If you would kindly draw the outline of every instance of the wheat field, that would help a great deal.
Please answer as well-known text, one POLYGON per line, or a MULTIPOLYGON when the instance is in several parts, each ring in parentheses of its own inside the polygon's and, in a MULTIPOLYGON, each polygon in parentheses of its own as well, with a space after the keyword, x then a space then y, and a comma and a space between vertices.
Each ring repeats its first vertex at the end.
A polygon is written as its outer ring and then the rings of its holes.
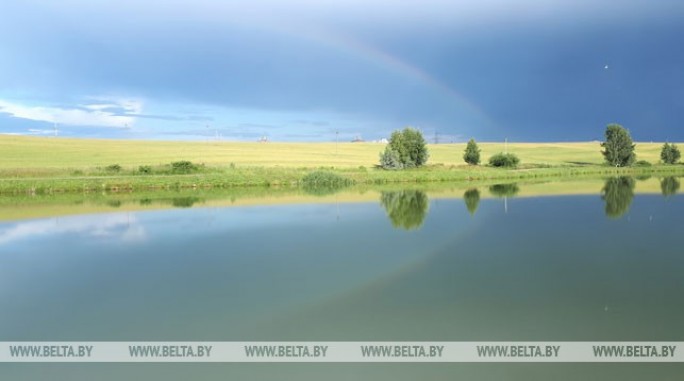
MULTIPOLYGON (((323 143, 189 142, 80 139, 8 136, 0 136, 0 169, 77 168, 90 168, 118 164, 124 167, 136 167, 140 165, 159 165, 182 160, 218 167, 231 165, 240 166, 305 168, 327 167, 350 168, 362 166, 371 167, 378 163, 379 154, 385 147, 379 143, 323 143)), ((495 143, 479 142, 483 164, 491 154, 506 151, 519 155, 522 164, 537 164, 555 166, 565 166, 599 164, 603 161, 600 142, 537 143, 495 143)), ((465 165, 462 159, 465 143, 455 144, 428 144, 430 156, 427 164, 465 165)), ((642 143, 636 142, 637 159, 657 163, 662 143, 642 143)))

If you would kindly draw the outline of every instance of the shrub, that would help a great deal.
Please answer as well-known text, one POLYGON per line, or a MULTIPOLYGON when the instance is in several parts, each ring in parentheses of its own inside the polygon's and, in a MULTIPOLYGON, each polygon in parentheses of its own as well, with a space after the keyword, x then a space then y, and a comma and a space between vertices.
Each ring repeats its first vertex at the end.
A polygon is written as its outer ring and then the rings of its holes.
POLYGON ((515 154, 509 153, 498 153, 489 158, 489 165, 496 167, 516 167, 519 163, 519 158, 515 154))
POLYGON ((649 167, 653 165, 649 162, 644 160, 639 160, 634 163, 635 166, 644 167, 649 167))
POLYGON ((661 159, 663 163, 668 164, 675 164, 680 159, 681 155, 678 147, 674 144, 665 143, 661 150, 661 159))
POLYGON ((331 185, 341 184, 343 185, 350 184, 352 181, 339 175, 332 172, 326 171, 318 170, 313 172, 309 173, 302 178, 302 182, 306 184, 331 185))
POLYGON ((313 195, 322 196, 336 193, 337 192, 347 186, 353 184, 353 180, 348 179, 334 173, 327 171, 318 170, 310 173, 303 177, 301 182, 302 182, 304 191, 313 195))
POLYGON ((105 168, 106 171, 111 172, 120 172, 122 168, 119 164, 113 164, 106 167, 105 168))
POLYGON ((397 152, 394 151, 389 145, 385 147, 385 151, 380 154, 380 166, 385 169, 392 169, 390 170, 398 169, 402 169, 404 166, 401 161, 397 152))
POLYGON ((171 169, 173 173, 189 173, 197 171, 199 169, 198 165, 195 164, 189 161, 178 161, 176 162, 172 162, 171 165, 171 169))
POLYGON ((471 165, 478 165, 480 162, 480 154, 481 150, 479 149, 475 140, 471 138, 468 142, 464 153, 463 158, 465 162, 471 165))
POLYGON ((151 174, 152 172, 152 167, 148 165, 141 165, 143 166, 139 166, 138 171, 139 173, 144 174, 151 174))

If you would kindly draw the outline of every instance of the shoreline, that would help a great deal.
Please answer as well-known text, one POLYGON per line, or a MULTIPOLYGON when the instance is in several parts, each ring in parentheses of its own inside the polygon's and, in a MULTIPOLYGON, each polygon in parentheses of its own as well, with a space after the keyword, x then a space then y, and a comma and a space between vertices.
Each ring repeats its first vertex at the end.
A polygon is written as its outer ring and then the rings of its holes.
MULTIPOLYGON (((98 213, 111 213, 197 207, 211 208, 257 206, 274 206, 307 203, 332 203, 336 204, 365 202, 378 203, 383 193, 410 191, 424 192, 429 200, 452 199, 464 199, 470 191, 477 190, 478 199, 500 199, 504 196, 494 189, 502 183, 497 180, 464 182, 398 183, 379 185, 354 185, 324 193, 314 193, 302 187, 237 187, 222 189, 181 189, 168 191, 112 192, 34 194, 22 194, 0 198, 0 221, 98 213)), ((508 196, 514 198, 600 195, 606 183, 605 178, 587 176, 583 177, 570 177, 559 180, 555 178, 519 180, 508 196)), ((651 176, 640 176, 635 180, 634 194, 647 194, 662 195, 662 179, 651 176)))
POLYGON ((152 191, 173 191, 189 189, 203 189, 262 188, 279 187, 300 188, 304 186, 323 187, 330 187, 332 184, 312 184, 303 182, 303 177, 314 171, 323 171, 335 174, 354 185, 405 185, 427 183, 445 183, 464 184, 481 181, 515 182, 521 180, 552 180, 623 176, 684 176, 684 165, 656 165, 645 167, 631 167, 617 168, 605 166, 553 167, 509 169, 501 169, 486 167, 464 167, 433 165, 419 168, 394 171, 373 168, 342 169, 338 168, 270 168, 256 167, 234 168, 209 168, 199 173, 168 175, 144 175, 140 174, 77 176, 64 176, 60 175, 36 177, 0 177, 0 195, 6 196, 65 193, 92 193, 96 192, 121 193, 152 191))
MULTIPOLYGON (((653 165, 617 168, 604 165, 599 142, 499 143, 479 143, 483 163, 492 155, 505 150, 518 156, 521 163, 517 169, 504 169, 485 166, 470 166, 464 163, 462 157, 466 143, 442 144, 427 144, 430 157, 425 167, 400 170, 384 170, 377 167, 379 156, 385 145, 377 143, 315 143, 191 142, 136 141, 5 136, 0 136, 0 196, 33 194, 161 191, 185 189, 220 189, 264 187, 302 187, 308 174, 317 171, 331 172, 337 180, 358 185, 434 183, 486 181, 508 182, 522 180, 618 176, 669 176, 684 175, 684 164, 668 165, 658 164, 662 143, 636 142, 637 159, 647 161, 653 165), (179 168, 174 164, 187 164, 179 168)), ((328 187, 332 184, 307 184, 328 187)))

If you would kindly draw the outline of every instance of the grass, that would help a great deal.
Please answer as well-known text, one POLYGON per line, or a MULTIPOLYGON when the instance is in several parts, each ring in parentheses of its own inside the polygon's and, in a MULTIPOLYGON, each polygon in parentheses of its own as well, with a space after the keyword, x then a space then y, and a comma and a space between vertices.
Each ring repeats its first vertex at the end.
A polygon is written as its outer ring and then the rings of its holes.
POLYGON ((165 189, 191 189, 225 188, 239 186, 286 186, 298 185, 314 171, 323 170, 331 172, 347 181, 359 184, 412 183, 460 181, 497 179, 508 180, 572 176, 656 173, 671 174, 684 173, 684 165, 666 166, 657 164, 662 143, 637 143, 637 159, 649 161, 654 166, 617 169, 603 165, 599 142, 564 143, 510 143, 505 147, 503 143, 479 143, 484 163, 492 155, 506 150, 517 155, 521 163, 516 170, 466 165, 462 159, 465 143, 429 145, 430 158, 428 167, 398 171, 387 171, 375 168, 384 145, 375 143, 260 143, 238 142, 178 142, 76 139, 5 136, 0 136, 0 194, 75 192, 114 192, 165 189), (178 170, 180 162, 186 170, 178 170))

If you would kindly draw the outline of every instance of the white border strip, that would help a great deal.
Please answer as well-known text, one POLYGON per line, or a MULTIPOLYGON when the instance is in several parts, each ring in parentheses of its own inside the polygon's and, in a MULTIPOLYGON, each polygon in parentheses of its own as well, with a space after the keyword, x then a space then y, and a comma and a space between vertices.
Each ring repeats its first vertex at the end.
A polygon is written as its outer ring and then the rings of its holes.
POLYGON ((18 362, 121 363, 204 362, 237 363, 389 363, 423 362, 438 363, 471 363, 530 362, 534 363, 589 362, 684 362, 684 342, 0 342, 0 362, 18 362))

